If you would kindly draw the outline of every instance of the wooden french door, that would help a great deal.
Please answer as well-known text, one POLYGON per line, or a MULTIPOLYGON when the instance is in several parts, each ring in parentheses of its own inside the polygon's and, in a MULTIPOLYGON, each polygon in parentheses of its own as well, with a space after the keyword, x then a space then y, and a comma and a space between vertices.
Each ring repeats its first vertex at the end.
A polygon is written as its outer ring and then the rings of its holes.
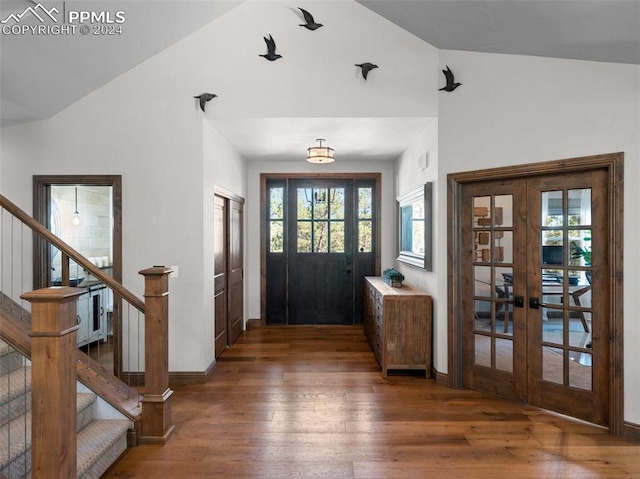
POLYGON ((462 247, 463 381, 466 387, 520 401, 603 425, 609 425, 610 318, 609 313, 609 253, 608 176, 606 170, 589 171, 514 179, 467 183, 462 187, 461 234, 462 247))
POLYGON ((264 289, 266 298, 264 315, 267 324, 326 324, 347 325, 362 322, 364 277, 375 274, 378 260, 376 215, 378 198, 375 180, 343 177, 325 178, 312 177, 308 178, 277 178, 266 182, 264 223, 265 273, 264 289))
POLYGON ((242 332, 243 326, 243 199, 224 191, 217 189, 218 194, 214 196, 214 312, 215 316, 214 329, 214 345, 216 359, 229 346, 235 342, 242 332))

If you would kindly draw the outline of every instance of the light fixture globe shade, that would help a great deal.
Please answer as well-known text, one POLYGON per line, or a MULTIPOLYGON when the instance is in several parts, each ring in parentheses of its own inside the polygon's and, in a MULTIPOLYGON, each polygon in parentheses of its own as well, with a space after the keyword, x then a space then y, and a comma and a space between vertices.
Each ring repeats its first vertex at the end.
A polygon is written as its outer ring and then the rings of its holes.
POLYGON ((322 146, 322 142, 327 140, 321 139, 317 139, 319 146, 309 147, 307 151, 307 161, 311 163, 319 164, 330 163, 335 161, 334 154, 334 149, 329 147, 322 146))

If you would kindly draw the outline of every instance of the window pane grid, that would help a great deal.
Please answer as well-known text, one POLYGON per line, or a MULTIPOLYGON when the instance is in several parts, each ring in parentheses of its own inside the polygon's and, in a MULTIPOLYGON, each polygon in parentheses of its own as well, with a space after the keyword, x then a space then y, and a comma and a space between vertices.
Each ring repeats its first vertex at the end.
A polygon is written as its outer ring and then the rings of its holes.
POLYGON ((284 253, 284 187, 270 187, 269 192, 269 253, 284 253))
POLYGON ((358 188, 358 219, 372 219, 372 190, 371 186, 366 188, 358 188))
POLYGON ((298 241, 297 249, 298 253, 313 253, 344 252, 344 207, 344 188, 298 188, 298 209, 297 213, 298 231, 297 237, 298 241))

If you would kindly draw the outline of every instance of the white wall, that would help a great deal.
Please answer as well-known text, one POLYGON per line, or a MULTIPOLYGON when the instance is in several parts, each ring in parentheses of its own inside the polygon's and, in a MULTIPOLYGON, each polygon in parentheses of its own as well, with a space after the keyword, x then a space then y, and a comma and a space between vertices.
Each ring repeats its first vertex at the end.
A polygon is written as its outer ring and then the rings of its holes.
MULTIPOLYGON (((192 335, 184 336, 183 348, 188 348, 198 334, 206 338, 214 338, 214 328, 215 310, 213 296, 215 290, 214 277, 214 224, 212 220, 214 216, 214 187, 221 187, 234 194, 241 197, 246 197, 246 162, 206 119, 203 123, 204 155, 204 165, 202 178, 203 184, 203 235, 204 255, 202 259, 202 288, 204 292, 201 313, 205 326, 203 330, 194 330, 192 335)), ((203 346, 210 357, 214 359, 214 341, 205 341, 203 346)), ((247 252, 245 247, 245 275, 254 268, 246 259, 247 252)))
MULTIPOLYGON (((439 159, 438 146, 438 121, 434 119, 428 127, 412 144, 408 145, 404 153, 395 165, 395 192, 396 197, 404 194, 428 182, 432 182, 432 205, 433 223, 432 240, 433 238, 432 253, 433 263, 431 272, 394 260, 394 267, 404 274, 406 282, 427 292, 432 296, 434 320, 434 339, 447 334, 445 321, 443 331, 442 324, 437 317, 440 303, 446 305, 446 296, 439 295, 437 279, 442 275, 446 275, 446 248, 441 251, 439 243, 435 240, 441 235, 437 218, 446 210, 446 201, 440 204, 439 191, 446 188, 446 184, 438 182, 439 159), (419 170, 419 158, 428 154, 427 168, 419 170)), ((394 258, 397 254, 397 241, 394 235, 392 242, 394 258)), ((438 342, 434 342, 434 357, 438 356, 438 342)))
POLYGON ((205 28, 193 35, 194 47, 203 57, 196 70, 209 82, 201 82, 201 89, 213 89, 219 94, 211 113, 218 119, 265 117, 275 118, 390 117, 435 117, 438 77, 432 68, 436 63, 438 50, 352 0, 305 2, 249 1, 237 7, 214 23, 215 28, 205 28), (312 32, 300 27, 300 13, 296 7, 307 8, 324 27, 312 32), (267 52, 263 37, 270 34, 274 39, 282 58, 274 62, 267 61, 258 55, 267 52), (372 61, 380 66, 370 75, 367 89, 354 63, 372 61))
MULTIPOLYGON (((153 265, 179 266, 179 277, 170 279, 170 371, 204 371, 213 360, 212 234, 212 190, 216 184, 244 197, 257 184, 245 170, 244 161, 207 121, 238 118, 355 117, 431 117, 435 114, 437 50, 357 3, 349 0, 332 2, 303 2, 326 27, 311 33, 300 27, 300 11, 286 2, 246 2, 95 91, 48 120, 4 128, 0 133, 1 173, 0 186, 4 194, 28 212, 32 210, 31 185, 33 174, 120 174, 123 178, 123 284, 140 296, 144 285, 138 271, 153 265), (367 89, 358 78, 354 62, 374 60, 387 75, 375 75, 367 89), (257 55, 267 51, 262 37, 272 33, 284 58, 272 64, 257 55), (202 113, 193 96, 205 91, 219 94, 202 113)), ((247 204, 247 260, 248 290, 245 317, 258 317, 256 280, 254 237, 258 202, 247 204)), ((394 204, 392 166, 382 165, 385 175, 385 209, 394 204)), ((362 171, 377 167, 363 164, 338 166, 336 171, 362 171)), ((391 261, 392 240, 383 240, 383 262, 391 261)), ((382 212, 392 223, 393 211, 382 212)), ((391 222, 385 234, 394 234, 391 222)))
POLYGON ((246 241, 246 285, 247 296, 246 301, 247 307, 246 318, 260 318, 260 174, 265 173, 285 173, 294 175, 298 173, 381 173, 381 210, 380 214, 381 240, 381 262, 383 269, 393 263, 395 243, 395 191, 394 182, 393 159, 386 161, 360 161, 344 162, 337 161, 329 165, 316 165, 308 163, 302 158, 300 162, 272 162, 268 163, 258 162, 252 162, 248 163, 247 182, 246 224, 247 228, 246 241))
MULTIPOLYGON (((446 204, 446 178, 449 173, 494 167, 514 165, 621 151, 625 153, 624 230, 625 249, 624 262, 625 283, 624 290, 624 364, 625 420, 640 424, 640 368, 635 367, 640 361, 640 352, 635 343, 640 334, 640 323, 637 319, 640 303, 637 286, 640 282, 640 252, 633 246, 640 233, 640 211, 637 207, 636 189, 640 179, 640 66, 452 51, 440 51, 441 66, 449 65, 462 85, 452 93, 440 93, 439 136, 438 196, 440 204, 446 204)), ((439 301, 437 311, 438 347, 434 365, 441 372, 447 371, 446 301, 439 301)), ((437 218, 440 234, 436 237, 443 262, 447 249, 446 216, 443 209, 437 218)), ((438 297, 447 298, 447 278, 443 267, 438 269, 438 297)))
POLYGON ((191 73, 200 60, 186 39, 138 66, 82 99, 51 119, 2 129, 0 146, 3 159, 2 192, 28 212, 32 211, 31 188, 33 174, 121 174, 123 179, 123 284, 139 296, 143 295, 144 282, 138 271, 158 264, 179 266, 179 278, 170 280, 170 349, 169 368, 173 371, 203 371, 213 360, 211 341, 202 340, 211 328, 212 316, 203 316, 203 265, 204 247, 203 134, 202 117, 192 93, 200 90, 200 80, 191 73))

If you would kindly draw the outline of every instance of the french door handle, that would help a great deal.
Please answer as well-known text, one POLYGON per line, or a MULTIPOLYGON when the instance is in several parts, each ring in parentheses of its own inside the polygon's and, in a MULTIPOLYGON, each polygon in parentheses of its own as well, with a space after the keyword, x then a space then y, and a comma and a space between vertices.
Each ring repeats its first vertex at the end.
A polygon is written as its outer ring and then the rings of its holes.
POLYGON ((529 305, 530 309, 539 309, 540 305, 540 301, 538 297, 530 297, 529 301, 529 305))
POLYGON ((522 296, 514 296, 514 306, 518 308, 523 308, 524 306, 524 297, 522 296))

